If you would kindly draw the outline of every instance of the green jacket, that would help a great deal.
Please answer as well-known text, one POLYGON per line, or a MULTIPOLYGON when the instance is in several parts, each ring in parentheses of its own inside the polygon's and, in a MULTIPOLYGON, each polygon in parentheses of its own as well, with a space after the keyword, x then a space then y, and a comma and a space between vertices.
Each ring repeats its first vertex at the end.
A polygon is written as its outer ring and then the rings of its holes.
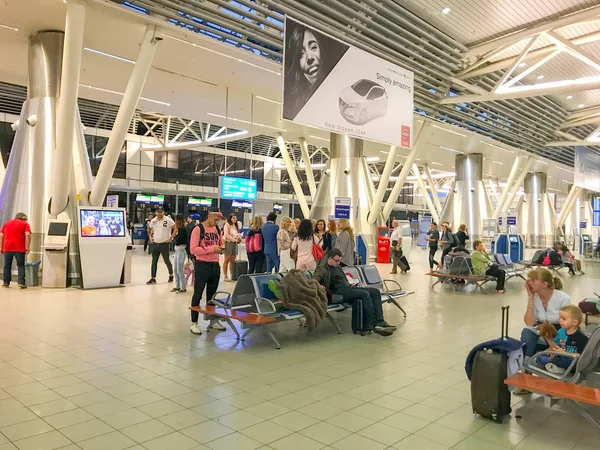
POLYGON ((491 262, 489 255, 479 251, 475 251, 471 254, 471 258, 473 270, 474 275, 481 276, 485 275, 487 269, 491 262))
POLYGON ((314 273, 312 278, 314 279, 322 285, 327 289, 330 289, 331 277, 327 261, 328 259, 326 255, 319 263, 314 273))

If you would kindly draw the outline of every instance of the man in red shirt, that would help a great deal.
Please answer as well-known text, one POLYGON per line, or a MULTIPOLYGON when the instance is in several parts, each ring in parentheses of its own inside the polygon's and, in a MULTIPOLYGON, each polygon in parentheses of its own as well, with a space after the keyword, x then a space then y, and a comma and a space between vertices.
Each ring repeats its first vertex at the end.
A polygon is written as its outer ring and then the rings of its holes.
POLYGON ((13 258, 17 260, 18 274, 18 284, 20 288, 26 289, 25 274, 25 255, 29 253, 31 240, 31 230, 27 220, 27 215, 23 213, 18 213, 13 220, 6 222, 0 231, 0 251, 4 256, 3 287, 8 288, 11 281, 11 271, 13 258))

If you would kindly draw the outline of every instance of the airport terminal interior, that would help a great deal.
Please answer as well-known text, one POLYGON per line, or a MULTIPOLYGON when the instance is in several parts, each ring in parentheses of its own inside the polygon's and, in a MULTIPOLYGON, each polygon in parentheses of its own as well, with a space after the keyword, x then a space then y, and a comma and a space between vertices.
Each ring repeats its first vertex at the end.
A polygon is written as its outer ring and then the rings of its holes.
POLYGON ((191 450, 316 449, 597 450, 600 446, 600 63, 600 0, 497 0, 4 0, 0 5, 0 252, 4 283, 0 291, 0 450, 191 450))

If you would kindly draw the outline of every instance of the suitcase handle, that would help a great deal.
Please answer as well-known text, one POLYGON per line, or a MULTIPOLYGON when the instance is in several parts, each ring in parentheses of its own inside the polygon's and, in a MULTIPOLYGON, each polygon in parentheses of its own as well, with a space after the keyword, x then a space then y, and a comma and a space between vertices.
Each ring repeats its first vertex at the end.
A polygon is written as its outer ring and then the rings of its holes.
POLYGON ((509 313, 509 309, 510 307, 511 306, 507 305, 502 307, 502 314, 501 335, 501 339, 505 339, 508 338, 508 329, 509 313))

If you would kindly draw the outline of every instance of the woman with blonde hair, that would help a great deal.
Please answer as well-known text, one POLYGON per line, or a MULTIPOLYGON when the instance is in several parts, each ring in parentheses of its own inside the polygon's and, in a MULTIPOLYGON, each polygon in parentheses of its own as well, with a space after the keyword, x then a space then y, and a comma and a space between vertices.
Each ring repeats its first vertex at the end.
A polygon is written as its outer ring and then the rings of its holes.
POLYGON ((345 265, 351 266, 354 265, 355 243, 355 239, 353 230, 348 219, 340 219, 339 223, 340 227, 339 235, 338 236, 335 247, 339 249, 342 254, 342 258, 341 262, 345 265))
POLYGON ((295 269, 295 263, 291 256, 292 239, 296 232, 296 228, 293 220, 289 217, 286 216, 281 219, 280 228, 277 234, 277 243, 280 260, 280 272, 284 272, 295 269))
POLYGON ((261 216, 255 216, 250 229, 246 237, 245 243, 249 265, 248 272, 249 274, 262 273, 266 270, 265 265, 264 242, 262 234, 262 227, 264 222, 261 216))

